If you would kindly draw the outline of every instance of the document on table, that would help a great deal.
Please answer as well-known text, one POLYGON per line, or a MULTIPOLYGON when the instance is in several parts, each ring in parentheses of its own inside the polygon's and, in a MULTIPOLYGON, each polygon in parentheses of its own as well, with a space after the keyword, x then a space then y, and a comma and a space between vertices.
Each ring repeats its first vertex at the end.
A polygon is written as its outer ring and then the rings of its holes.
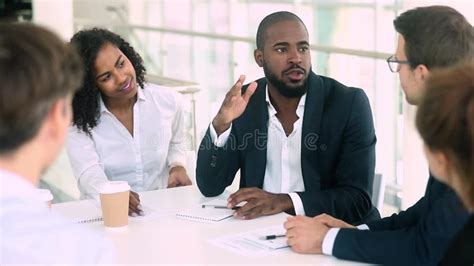
POLYGON ((288 247, 286 237, 277 237, 274 239, 265 240, 265 236, 278 236, 285 235, 285 230, 282 224, 247 232, 226 236, 210 240, 213 244, 244 256, 267 255, 278 250, 283 249, 288 247))

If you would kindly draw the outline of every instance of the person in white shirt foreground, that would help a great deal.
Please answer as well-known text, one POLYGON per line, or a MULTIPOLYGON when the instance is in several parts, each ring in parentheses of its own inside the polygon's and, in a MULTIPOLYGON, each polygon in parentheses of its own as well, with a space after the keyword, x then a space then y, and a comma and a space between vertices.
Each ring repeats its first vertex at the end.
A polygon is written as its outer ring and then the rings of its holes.
POLYGON ((49 210, 45 202, 39 199, 36 188, 41 175, 54 161, 63 145, 72 114, 71 107, 72 94, 80 86, 83 71, 79 57, 74 50, 50 31, 31 24, 6 24, 0 24, 0 188, 0 265, 22 263, 60 264, 109 263, 114 262, 114 251, 108 242, 78 225, 49 210))
MULTIPOLYGON (((291 217, 285 224, 288 243, 296 253, 322 253, 344 259, 388 265, 437 265, 449 243, 466 222, 469 216, 461 201, 453 190, 430 175, 425 194, 416 204, 404 211, 385 218, 358 226, 358 229, 370 229, 368 230, 357 230, 350 221, 337 219, 325 214, 318 216, 313 219, 306 217, 291 217)), ((426 83, 433 70, 452 66, 474 54, 474 30, 464 16, 452 8, 445 6, 430 6, 408 10, 394 20, 395 29, 399 33, 396 54, 387 59, 390 70, 395 73, 399 73, 400 82, 408 103, 418 105, 423 99, 426 89, 426 83)))
POLYGON ((118 180, 127 181, 131 187, 129 210, 130 215, 142 214, 139 197, 136 191, 146 191, 186 185, 192 185, 184 167, 186 162, 185 153, 185 133, 182 102, 179 94, 167 88, 145 83, 145 70, 142 59, 130 45, 118 35, 105 29, 94 28, 77 32, 71 39, 71 43, 76 46, 84 62, 85 68, 84 84, 75 95, 73 99, 74 115, 67 142, 67 150, 74 174, 77 179, 82 198, 96 197, 98 187, 108 180, 118 180))

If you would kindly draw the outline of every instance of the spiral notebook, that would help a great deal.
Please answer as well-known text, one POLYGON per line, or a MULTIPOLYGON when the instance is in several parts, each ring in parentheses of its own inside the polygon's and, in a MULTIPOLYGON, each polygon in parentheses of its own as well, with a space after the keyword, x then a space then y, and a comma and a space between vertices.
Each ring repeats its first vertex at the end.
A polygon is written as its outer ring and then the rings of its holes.
MULTIPOLYGON (((67 218, 75 223, 84 224, 103 222, 101 207, 98 199, 90 199, 86 200, 73 202, 68 202, 68 208, 62 209, 61 214, 67 218)), ((142 207, 143 216, 129 217, 129 221, 133 220, 137 222, 147 221, 156 219, 160 219, 164 217, 170 216, 174 216, 176 211, 174 209, 166 208, 156 208, 146 203, 141 203, 142 207)))
POLYGON ((103 221, 103 220, 102 216, 97 216, 95 217, 88 217, 80 219, 78 219, 77 218, 76 223, 82 224, 87 223, 92 223, 99 222, 103 221))
POLYGON ((228 201, 221 199, 215 199, 210 201, 203 203, 193 208, 177 212, 176 215, 177 218, 196 221, 200 222, 215 223, 231 217, 233 216, 234 210, 225 208, 219 208, 222 206, 226 206, 228 201))
POLYGON ((88 199, 90 200, 77 201, 68 203, 68 208, 62 209, 61 214, 67 218, 75 223, 83 224, 90 223, 102 222, 102 212, 100 208, 100 202, 95 199, 88 199))

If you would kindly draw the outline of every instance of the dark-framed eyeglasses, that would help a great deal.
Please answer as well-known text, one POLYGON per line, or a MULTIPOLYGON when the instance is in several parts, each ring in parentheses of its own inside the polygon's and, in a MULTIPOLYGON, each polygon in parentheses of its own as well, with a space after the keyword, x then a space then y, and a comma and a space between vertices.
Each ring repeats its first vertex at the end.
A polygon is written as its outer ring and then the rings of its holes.
POLYGON ((404 60, 399 60, 394 56, 396 55, 392 55, 386 60, 388 64, 389 68, 391 72, 396 73, 400 71, 400 65, 403 64, 408 64, 411 62, 404 60))

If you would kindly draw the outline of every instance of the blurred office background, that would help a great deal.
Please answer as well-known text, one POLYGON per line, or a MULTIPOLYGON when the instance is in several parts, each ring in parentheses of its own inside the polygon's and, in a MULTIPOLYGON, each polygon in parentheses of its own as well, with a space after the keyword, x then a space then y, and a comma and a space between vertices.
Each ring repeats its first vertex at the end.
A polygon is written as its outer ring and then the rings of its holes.
MULTIPOLYGON (((378 141, 376 151, 377 155, 376 172, 382 181, 377 187, 382 193, 381 200, 383 204, 382 212, 384 216, 412 205, 423 195, 428 177, 428 167, 423 155, 421 142, 414 127, 413 120, 416 109, 406 103, 399 85, 398 75, 390 72, 385 59, 395 52, 397 35, 391 22, 398 14, 413 7, 439 4, 451 6, 463 13, 472 24, 474 20, 474 0, 436 1, 396 0, 223 0, 4 0, 0 4, 0 15, 12 17, 19 20, 28 20, 50 27, 68 41, 75 31, 96 26, 107 28, 120 34, 138 50, 145 62, 149 81, 171 86, 185 95, 188 111, 187 121, 189 141, 188 150, 195 150, 212 118, 216 113, 225 94, 241 73, 245 74, 248 82, 263 77, 263 71, 254 63, 255 35, 258 24, 265 16, 274 11, 287 10, 298 14, 306 24, 310 36, 313 71, 319 74, 329 76, 347 85, 363 88, 369 98, 373 113, 378 141)), ((78 192, 66 157, 64 153, 46 176, 41 184, 53 187, 57 201, 72 200, 78 198, 78 192)))

